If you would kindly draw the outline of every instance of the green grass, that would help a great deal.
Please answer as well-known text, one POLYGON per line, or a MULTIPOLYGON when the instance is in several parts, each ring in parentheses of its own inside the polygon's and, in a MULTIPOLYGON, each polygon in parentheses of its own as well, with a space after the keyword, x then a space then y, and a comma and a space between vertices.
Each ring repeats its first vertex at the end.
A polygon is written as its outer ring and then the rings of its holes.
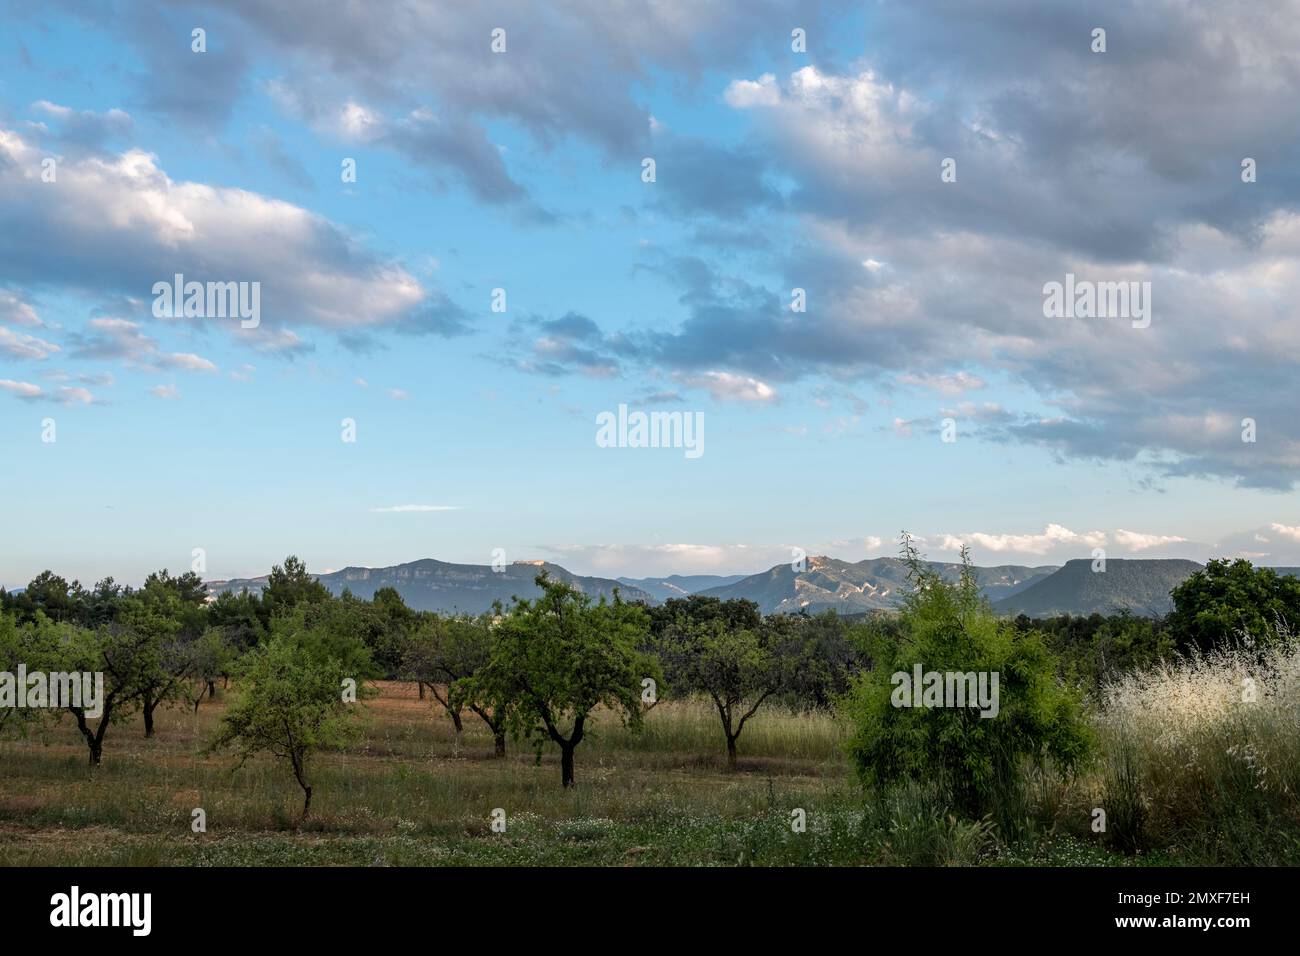
POLYGON ((309 772, 314 789, 312 816, 304 826, 298 819, 302 796, 284 764, 256 757, 234 772, 232 757, 197 755, 219 717, 222 701, 205 703, 196 716, 178 708, 159 712, 155 739, 144 740, 138 719, 109 729, 103 766, 92 771, 72 725, 53 726, 42 738, 0 744, 5 785, 0 795, 0 865, 499 864, 615 864, 858 863, 866 861, 857 836, 862 800, 838 748, 844 730, 827 715, 798 715, 773 707, 746 725, 737 773, 727 772, 720 726, 708 707, 695 703, 664 704, 651 710, 639 735, 604 713, 578 751, 577 787, 567 792, 559 786, 558 756, 549 749, 538 757, 512 742, 506 759, 494 759, 491 735, 472 714, 459 741, 447 716, 403 685, 384 684, 380 698, 366 702, 362 735, 350 749, 316 756, 309 772), (795 807, 808 813, 807 833, 795 834, 789 824, 795 807), (207 833, 191 832, 191 810, 206 810, 207 833), (506 833, 491 832, 491 813, 499 807, 506 812, 506 833))
POLYGON ((1231 722, 1221 734, 1178 709, 1153 709, 1148 695, 1166 684, 1136 684, 1095 718, 1103 751, 1094 765, 1070 781, 1048 771, 1031 779, 1031 816, 1024 839, 1008 847, 988 822, 955 820, 922 786, 899 787, 885 794, 864 793, 841 750, 847 729, 833 717, 766 707, 744 728, 737 771, 727 771, 721 725, 704 702, 664 702, 649 712, 640 735, 603 713, 577 751, 577 788, 561 789, 557 753, 545 748, 540 759, 511 740, 507 758, 495 759, 491 736, 478 718, 467 714, 461 738, 433 700, 421 702, 410 685, 382 684, 380 696, 363 703, 362 733, 347 750, 317 755, 308 772, 315 789, 310 821, 299 821, 302 795, 285 764, 257 757, 235 772, 230 755, 199 756, 223 709, 223 699, 204 703, 197 716, 182 708, 159 710, 156 738, 145 740, 138 716, 109 730, 103 765, 92 772, 76 728, 66 721, 25 740, 0 743, 0 865, 141 866, 350 865, 1028 865, 1073 866, 1280 863, 1300 861, 1300 818, 1296 813, 1296 745, 1290 699, 1271 692, 1281 679, 1289 691, 1296 670, 1283 670, 1248 729, 1231 722), (1141 802, 1148 832, 1131 855, 1113 837, 1090 831, 1092 808, 1114 806, 1119 726, 1127 728, 1133 753, 1125 800, 1141 802), (1248 730, 1253 764, 1226 750, 1248 730), (206 810, 207 833, 191 832, 191 811, 206 810), (1182 721, 1194 728, 1180 737, 1156 731, 1182 721), (1261 765, 1282 784, 1281 788, 1259 787, 1261 765), (506 813, 506 832, 492 832, 492 812, 506 813), (806 832, 793 832, 791 813, 805 812, 806 832))

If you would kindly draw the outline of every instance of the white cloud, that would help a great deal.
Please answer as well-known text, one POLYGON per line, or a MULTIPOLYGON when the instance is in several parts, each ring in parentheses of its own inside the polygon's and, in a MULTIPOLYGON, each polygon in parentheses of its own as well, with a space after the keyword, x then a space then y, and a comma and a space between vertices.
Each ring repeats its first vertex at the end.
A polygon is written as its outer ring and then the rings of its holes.
POLYGON ((34 308, 14 294, 0 289, 0 321, 12 325, 20 326, 39 327, 43 324, 34 308))
POLYGON ((369 510, 374 513, 412 513, 441 512, 462 510, 460 506, 409 504, 393 506, 372 508, 369 510))
POLYGON ((727 104, 738 109, 777 106, 781 101, 781 93, 777 86, 774 74, 766 72, 755 81, 741 79, 732 81, 724 92, 724 99, 727 104))
POLYGON ((191 371, 217 371, 217 366, 210 361, 192 353, 172 353, 158 358, 157 364, 163 367, 191 371))
POLYGON ((252 337, 290 323, 342 330, 388 326, 408 319, 423 305, 435 305, 417 279, 398 264, 371 255, 337 225, 301 207, 243 189, 174 180, 159 167, 156 155, 135 148, 122 153, 63 158, 58 170, 58 189, 40 181, 42 150, 14 131, 0 129, 0 215, 8 224, 0 240, 0 280, 9 262, 17 273, 60 283, 72 282, 101 291, 108 285, 137 296, 149 295, 154 283, 182 272, 189 281, 261 281, 262 328, 239 330, 237 320, 217 319, 252 337))
POLYGON ((0 388, 22 399, 32 399, 40 396, 42 392, 41 387, 32 383, 4 379, 0 381, 0 388))
POLYGON ((891 426, 896 435, 900 437, 909 438, 913 436, 913 427, 919 425, 926 423, 916 419, 904 419, 900 417, 895 417, 892 422, 891 426))
POLYGON ((908 373, 899 376, 899 381, 904 384, 931 390, 946 396, 957 396, 967 391, 985 388, 987 383, 981 378, 964 371, 960 371, 949 375, 919 374, 908 373))
POLYGON ((17 332, 4 327, 0 327, 0 353, 16 359, 42 360, 59 351, 59 346, 55 344, 27 334, 17 332))
POLYGON ((1300 526, 1290 526, 1274 522, 1269 526, 1273 532, 1291 541, 1300 543, 1300 526))
POLYGON ((636 577, 663 576, 678 573, 753 573, 771 566, 783 560, 788 561, 789 547, 769 547, 755 548, 742 544, 665 543, 649 545, 598 544, 594 545, 561 544, 539 546, 540 550, 553 554, 568 568, 577 572, 613 577, 622 576, 636 577))
POLYGON ((95 402, 94 396, 88 389, 78 386, 60 386, 51 393, 47 393, 39 386, 32 383, 5 379, 0 381, 0 389, 22 400, 31 401, 39 399, 46 399, 65 406, 78 405, 89 405, 95 402))
POLYGON ((958 535, 948 534, 941 535, 940 550, 953 551, 959 550, 963 543, 998 553, 1012 553, 1036 555, 1044 555, 1061 547, 1086 548, 1103 547, 1107 542, 1106 532, 1097 531, 1077 533, 1058 524, 1051 523, 1040 534, 1014 534, 975 532, 958 535))
POLYGON ((1131 551, 1138 551, 1145 550, 1155 547, 1163 547, 1171 544, 1184 543, 1188 540, 1182 536, 1170 535, 1146 534, 1117 529, 1113 536, 1117 544, 1131 551))
POLYGON ((141 331, 141 324, 124 318, 96 317, 86 323, 87 333, 73 333, 72 338, 75 345, 73 356, 79 358, 119 359, 130 365, 153 369, 214 372, 217 368, 214 363, 193 353, 166 353, 161 350, 158 341, 141 331))
POLYGON ((346 139, 362 141, 368 140, 383 128, 383 118, 374 111, 354 101, 349 101, 340 109, 337 119, 337 127, 340 134, 346 139))
POLYGON ((82 404, 87 405, 94 403, 94 397, 90 391, 82 387, 63 386, 56 389, 55 400, 61 404, 66 405, 82 404))
POLYGON ((766 383, 756 378, 722 371, 710 371, 697 375, 684 375, 678 377, 688 386, 708 390, 714 399, 720 401, 736 401, 748 403, 769 403, 775 400, 777 396, 776 390, 766 383))
POLYGON ((149 392, 157 397, 166 400, 179 400, 181 396, 178 388, 172 384, 166 384, 152 387, 149 392))

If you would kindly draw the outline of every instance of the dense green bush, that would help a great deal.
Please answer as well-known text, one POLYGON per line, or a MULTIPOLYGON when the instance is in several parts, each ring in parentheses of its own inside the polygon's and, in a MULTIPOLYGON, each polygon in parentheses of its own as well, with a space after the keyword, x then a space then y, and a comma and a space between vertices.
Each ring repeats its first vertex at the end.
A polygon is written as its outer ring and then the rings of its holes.
POLYGON ((862 779, 879 790, 910 780, 936 786, 951 810, 974 821, 989 815, 1009 834, 1019 831, 1025 813, 1021 762, 1048 760, 1067 772, 1088 752, 1089 738, 1076 695, 1057 680, 1057 664, 1036 631, 1019 631, 1012 622, 997 617, 979 592, 970 564, 957 583, 947 583, 926 568, 908 541, 905 552, 915 586, 898 616, 897 636, 885 636, 868 623, 861 634, 875 667, 855 680, 841 707, 855 728, 847 750, 862 779), (894 674, 911 674, 915 664, 925 671, 998 674, 998 707, 996 716, 984 717, 972 707, 896 707, 894 674))
POLYGON ((1212 650, 1243 640, 1262 646, 1275 643, 1283 633, 1300 629, 1300 579, 1287 575, 1279 575, 1271 568, 1255 567, 1246 559, 1211 561, 1170 592, 1175 607, 1167 620, 1177 636, 1180 649, 1212 650))

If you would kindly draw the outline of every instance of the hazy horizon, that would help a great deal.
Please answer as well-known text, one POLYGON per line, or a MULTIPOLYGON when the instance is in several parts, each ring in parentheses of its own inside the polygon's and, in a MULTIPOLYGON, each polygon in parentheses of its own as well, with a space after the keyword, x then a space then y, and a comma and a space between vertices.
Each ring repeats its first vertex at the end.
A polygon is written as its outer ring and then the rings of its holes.
MULTIPOLYGON (((670 570, 646 574, 626 572, 610 567, 593 567, 572 564, 553 558, 520 557, 508 560, 509 564, 555 564, 574 574, 607 579, 654 580, 673 576, 746 577, 762 574, 791 561, 787 558, 749 569, 743 567, 696 570, 670 570)), ((381 570, 426 560, 435 560, 443 563, 491 568, 491 561, 453 560, 433 554, 377 563, 317 567, 306 561, 308 571, 315 575, 332 574, 351 569, 381 570)), ((1048 561, 1031 560, 1023 561, 994 559, 972 562, 976 568, 1019 566, 1033 568, 1060 567, 1070 561, 1093 561, 1092 554, 1078 554, 1048 561)), ((269 575, 272 565, 283 564, 285 556, 270 561, 265 569, 228 575, 202 574, 203 579, 209 583, 261 578, 269 575)), ((1209 554, 1206 558, 1179 556, 1131 555, 1108 555, 1106 560, 1190 560, 1204 565, 1208 559, 1226 555, 1209 554)), ((852 563, 900 556, 896 553, 869 554, 862 557, 847 557, 837 554, 814 552, 805 555, 807 562, 818 557, 852 563)), ((69 581, 76 579, 87 588, 104 576, 85 578, 63 572, 58 568, 43 569, 59 574, 69 581)), ((11 591, 25 587, 38 571, 21 582, 0 581, 0 588, 11 591)), ((143 583, 144 575, 132 580, 112 574, 116 583, 136 587, 143 583)), ((1297 565, 1257 561, 1251 562, 1260 567, 1293 568, 1297 565)), ((187 564, 166 568, 174 575, 190 569, 187 564)), ((926 560, 954 564, 960 559, 936 558, 925 555, 926 560)))

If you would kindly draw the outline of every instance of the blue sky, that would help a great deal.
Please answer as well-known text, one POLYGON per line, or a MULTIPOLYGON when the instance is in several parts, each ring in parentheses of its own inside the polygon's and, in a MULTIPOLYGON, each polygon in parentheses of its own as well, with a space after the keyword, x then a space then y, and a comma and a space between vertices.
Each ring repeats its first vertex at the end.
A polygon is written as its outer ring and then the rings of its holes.
POLYGON ((6 451, 0 585, 18 586, 47 566, 84 581, 187 568, 202 547, 209 577, 256 574, 293 552, 315 570, 416 560, 550 559, 583 573, 752 572, 789 559, 793 547, 850 559, 893 553, 902 527, 942 560, 968 542, 978 563, 1055 563, 1103 547, 1114 557, 1247 555, 1264 564, 1300 564, 1300 429, 1294 376, 1300 361, 1300 122, 1296 5, 1104 3, 1084 14, 1065 3, 636 3, 140 3, 0 5, 0 446, 6 451), (1045 318, 1042 287, 1070 273, 1101 282, 1150 281, 1154 321, 1045 318), (199 281, 260 282, 263 300, 257 329, 222 317, 154 318, 151 287, 179 272, 199 281), (619 406, 703 415, 706 450, 596 447, 596 415, 619 406), (1255 158, 1259 178, 1242 182, 1241 158, 1255 158), (807 311, 789 309, 794 287, 806 290, 807 311), (956 159, 956 182, 941 181, 943 159, 956 159), (342 419, 356 421, 357 441, 341 441, 342 419), (1256 421, 1256 441, 1241 441, 1241 419, 1256 421), (1090 49, 1097 26, 1107 30, 1106 52, 1090 49), (506 312, 491 311, 493 289, 505 289, 506 312), (344 158, 356 160, 356 182, 339 176, 344 158), (793 29, 806 31, 806 53, 792 50, 793 29))

